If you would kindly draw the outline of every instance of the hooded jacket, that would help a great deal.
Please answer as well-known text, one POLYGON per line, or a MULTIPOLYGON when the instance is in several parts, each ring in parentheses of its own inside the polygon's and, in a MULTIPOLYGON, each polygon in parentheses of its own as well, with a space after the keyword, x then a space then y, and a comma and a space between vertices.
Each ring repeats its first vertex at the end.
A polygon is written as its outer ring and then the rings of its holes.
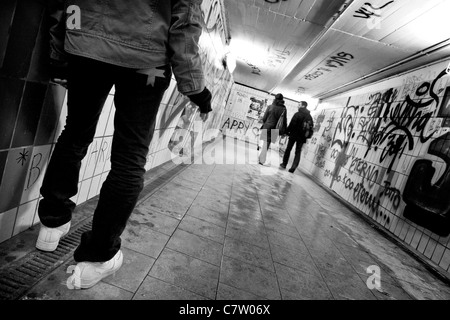
POLYGON ((49 13, 52 19, 50 30, 50 56, 52 60, 62 62, 66 61, 67 53, 94 59, 120 66, 137 69, 148 69, 165 65, 170 63, 177 82, 178 89, 182 94, 189 95, 200 93, 205 87, 205 83, 201 61, 198 51, 198 41, 202 31, 203 23, 201 9, 202 0, 135 0, 131 1, 115 0, 96 1, 88 0, 56 1, 49 1, 49 13))
POLYGON ((303 123, 306 119, 311 121, 311 125, 313 126, 313 121, 309 110, 305 108, 300 108, 298 112, 294 114, 287 128, 287 132, 286 133, 290 136, 288 137, 293 138, 300 142, 306 143, 306 139, 303 132, 303 123))
POLYGON ((268 107, 263 117, 263 124, 261 128, 262 129, 275 129, 276 126, 280 117, 281 117, 284 111, 285 122, 283 123, 287 123, 287 113, 284 100, 279 100, 275 99, 273 104, 268 107))

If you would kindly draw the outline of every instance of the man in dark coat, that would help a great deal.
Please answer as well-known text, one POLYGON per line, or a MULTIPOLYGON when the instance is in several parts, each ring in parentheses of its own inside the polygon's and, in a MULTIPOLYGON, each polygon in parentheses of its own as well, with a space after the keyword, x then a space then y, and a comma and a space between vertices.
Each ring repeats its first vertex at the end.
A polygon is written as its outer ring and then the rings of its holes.
POLYGON ((259 164, 263 165, 266 161, 267 151, 270 147, 270 143, 278 137, 278 132, 274 131, 281 116, 285 117, 284 118, 284 124, 288 123, 287 122, 287 113, 284 99, 283 95, 279 93, 275 97, 273 103, 267 109, 263 117, 263 124, 261 128, 261 139, 264 143, 259 158, 259 164))
POLYGON ((200 110, 200 118, 205 122, 211 109, 212 96, 206 84, 198 42, 204 27, 200 0, 183 0, 161 1, 138 0, 128 2, 116 0, 102 1, 72 0, 70 5, 63 0, 45 1, 48 5, 50 41, 50 77, 54 82, 68 87, 67 103, 68 113, 65 126, 55 146, 40 189, 42 196, 38 209, 41 225, 36 245, 39 250, 50 252, 56 251, 61 238, 69 232, 73 213, 76 205, 71 199, 78 191, 78 184, 81 163, 93 141, 102 108, 113 86, 115 90, 114 101, 115 110, 111 157, 111 169, 102 185, 93 217, 92 228, 82 234, 79 245, 74 252, 74 260, 78 263, 66 283, 68 287, 78 289, 91 287, 120 268, 124 260, 121 248, 121 236, 143 188, 146 160, 154 132, 161 101, 174 75, 179 92, 187 96, 200 110))
POLYGON ((289 137, 288 144, 284 154, 283 161, 280 167, 285 169, 288 163, 291 151, 295 143, 296 144, 295 155, 291 168, 289 172, 293 173, 299 165, 302 147, 306 140, 311 137, 311 134, 313 126, 313 121, 310 112, 307 108, 308 104, 304 101, 301 101, 298 107, 298 112, 294 114, 288 127, 286 133, 289 137), (309 136, 305 136, 305 132, 309 132, 309 136))

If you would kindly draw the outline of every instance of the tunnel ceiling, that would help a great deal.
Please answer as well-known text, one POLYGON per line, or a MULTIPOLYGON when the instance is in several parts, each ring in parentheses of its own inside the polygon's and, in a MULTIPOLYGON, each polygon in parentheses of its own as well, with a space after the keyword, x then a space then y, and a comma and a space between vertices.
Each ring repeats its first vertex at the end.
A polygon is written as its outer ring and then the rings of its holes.
POLYGON ((235 82, 270 93, 282 93, 288 98, 298 101, 304 94, 320 99, 327 98, 354 88, 439 60, 450 58, 450 30, 449 26, 450 0, 363 0, 223 0, 225 9, 230 40, 229 47, 232 56, 236 58, 236 68, 233 74, 235 82))

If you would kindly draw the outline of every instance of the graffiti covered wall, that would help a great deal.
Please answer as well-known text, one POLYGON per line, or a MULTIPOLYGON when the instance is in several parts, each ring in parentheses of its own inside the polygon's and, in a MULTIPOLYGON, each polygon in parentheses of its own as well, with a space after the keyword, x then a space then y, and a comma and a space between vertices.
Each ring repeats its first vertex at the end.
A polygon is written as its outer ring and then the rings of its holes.
POLYGON ((321 102, 314 114, 315 134, 304 146, 302 166, 321 182, 350 204, 361 211, 400 240, 444 270, 449 272, 450 258, 450 85, 446 62, 434 65, 383 81, 321 102))
POLYGON ((168 99, 167 104, 170 108, 161 119, 164 123, 159 126, 171 129, 171 135, 167 145, 173 156, 178 155, 190 159, 194 148, 194 143, 201 143, 215 138, 220 132, 220 127, 227 100, 233 84, 233 79, 231 74, 224 64, 223 60, 225 56, 228 38, 222 4, 220 0, 204 0, 202 3, 202 12, 205 23, 205 27, 199 43, 205 77, 206 77, 206 85, 212 94, 212 110, 206 123, 201 123, 199 110, 188 98, 180 94, 176 88, 174 81, 172 81, 173 85, 169 88, 170 96, 168 99))
MULTIPOLYGON (((25 3, 19 1, 9 4, 0 4, 0 11, 5 19, 0 24, 0 43, 6 45, 0 47, 0 124, 2 130, 0 137, 0 243, 26 230, 39 222, 37 207, 40 200, 40 186, 55 143, 64 126, 67 113, 66 92, 63 87, 49 83, 47 66, 48 48, 48 34, 46 30, 45 6, 37 2, 25 3)), ((203 61, 207 84, 213 96, 212 106, 213 111, 201 131, 216 128, 218 132, 226 101, 232 85, 232 78, 228 70, 218 62, 222 61, 226 26, 222 16, 221 0, 205 0, 202 4, 202 10, 205 23, 200 43, 200 52, 203 61)), ((198 108, 176 90, 176 83, 173 79, 164 96, 157 117, 157 121, 154 135, 147 158, 146 169, 150 169, 171 160, 174 156, 172 149, 175 129, 182 124, 192 132, 192 122, 199 117, 198 108)), ((97 195, 110 169, 110 153, 113 132, 114 104, 114 88, 110 93, 103 108, 94 139, 81 166, 77 193, 72 199, 76 204, 80 204, 97 195)))

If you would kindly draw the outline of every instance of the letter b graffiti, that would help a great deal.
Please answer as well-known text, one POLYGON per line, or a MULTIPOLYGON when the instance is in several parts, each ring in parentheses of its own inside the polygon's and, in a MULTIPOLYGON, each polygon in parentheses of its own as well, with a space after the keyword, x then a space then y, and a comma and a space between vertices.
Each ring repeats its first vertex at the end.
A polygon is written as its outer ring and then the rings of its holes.
POLYGON ((366 282, 367 286, 370 290, 376 289, 380 289, 381 287, 381 272, 380 267, 376 266, 369 266, 366 271, 367 273, 372 274, 367 280, 366 282))

